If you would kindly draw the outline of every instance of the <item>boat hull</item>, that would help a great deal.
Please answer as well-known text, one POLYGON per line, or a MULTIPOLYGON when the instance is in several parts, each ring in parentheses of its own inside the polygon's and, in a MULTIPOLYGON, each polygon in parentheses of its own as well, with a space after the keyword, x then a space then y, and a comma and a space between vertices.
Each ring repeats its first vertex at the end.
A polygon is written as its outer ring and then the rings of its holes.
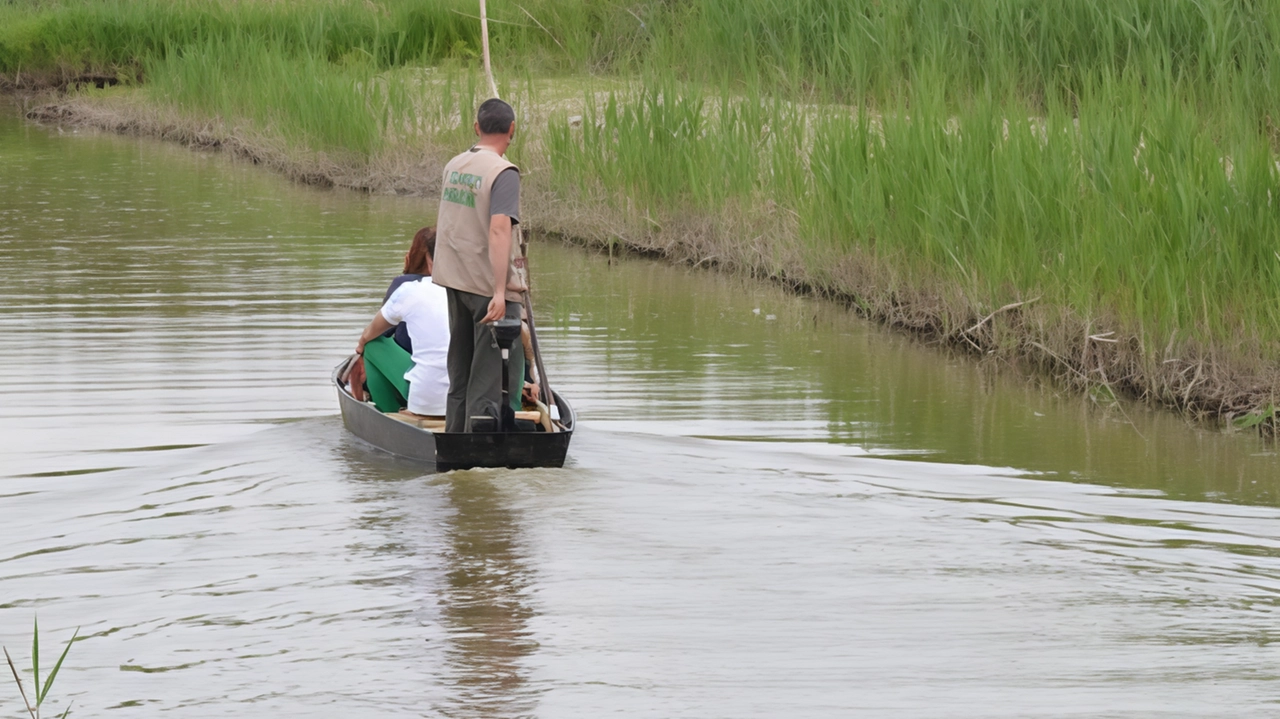
POLYGON ((554 398, 565 430, 560 432, 472 433, 435 433, 384 415, 371 405, 357 400, 344 388, 342 378, 350 358, 336 367, 331 377, 338 394, 344 425, 354 435, 372 445, 397 456, 433 465, 436 471, 489 467, 525 468, 564 466, 576 419, 572 409, 562 396, 555 394, 554 398))
POLYGON ((438 433, 435 437, 435 462, 438 471, 484 467, 528 468, 539 467, 562 467, 565 461, 572 431, 554 433, 536 432, 490 433, 438 433))

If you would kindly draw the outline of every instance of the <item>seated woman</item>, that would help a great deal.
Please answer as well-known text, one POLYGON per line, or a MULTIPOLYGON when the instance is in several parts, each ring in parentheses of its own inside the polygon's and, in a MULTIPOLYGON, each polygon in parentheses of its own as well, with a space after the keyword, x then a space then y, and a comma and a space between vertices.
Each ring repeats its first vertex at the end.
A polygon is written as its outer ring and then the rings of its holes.
POLYGON ((362 360, 351 374, 352 395, 363 400, 360 384, 363 380, 375 405, 381 412, 394 412, 406 406, 411 414, 432 417, 443 417, 448 386, 447 351, 449 340, 447 293, 442 288, 422 279, 430 277, 433 262, 435 233, 433 228, 424 228, 417 233, 406 257, 405 273, 394 280, 382 308, 362 333, 356 351, 362 360), (393 336, 398 325, 403 328, 405 341, 412 351, 406 351, 393 336))
MULTIPOLYGON (((398 287, 406 282, 417 281, 430 277, 436 239, 436 227, 424 227, 417 231, 404 258, 403 273, 392 280, 384 296, 383 303, 387 302, 398 287)), ((406 323, 400 322, 394 329, 384 333, 384 336, 393 337, 396 343, 408 353, 412 353, 412 342, 408 332, 406 323)))

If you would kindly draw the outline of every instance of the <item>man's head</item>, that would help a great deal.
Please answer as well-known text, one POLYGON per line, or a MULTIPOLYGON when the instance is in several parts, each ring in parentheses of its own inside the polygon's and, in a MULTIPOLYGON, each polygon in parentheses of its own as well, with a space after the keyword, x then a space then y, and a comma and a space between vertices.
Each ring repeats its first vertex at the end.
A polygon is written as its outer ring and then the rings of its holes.
POLYGON ((492 136, 503 136, 508 143, 514 135, 515 127, 515 114, 513 108, 501 99, 494 98, 485 101, 478 109, 475 130, 483 139, 492 136))

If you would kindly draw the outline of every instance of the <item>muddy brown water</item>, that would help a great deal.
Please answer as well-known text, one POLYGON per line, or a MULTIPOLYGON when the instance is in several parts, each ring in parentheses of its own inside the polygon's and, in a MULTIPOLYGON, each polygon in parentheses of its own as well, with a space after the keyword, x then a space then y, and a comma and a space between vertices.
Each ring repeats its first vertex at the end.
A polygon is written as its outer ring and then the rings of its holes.
MULTIPOLYGON (((566 469, 432 474, 366 446, 343 431, 327 375, 373 312, 413 230, 431 219, 431 202, 301 188, 251 167, 161 144, 24 124, 8 116, 0 123, 0 640, 25 664, 33 615, 40 614, 46 670, 75 626, 82 632, 45 706, 77 716, 822 717, 1276 717, 1277 597, 1280 590, 1280 462, 1273 447, 1252 437, 1207 431, 1137 407, 1100 408, 888 334, 833 306, 739 279, 638 260, 619 261, 535 239, 536 304, 552 382, 577 405, 581 424, 566 469)), ((19 716, 17 691, 0 680, 0 715, 19 716)))

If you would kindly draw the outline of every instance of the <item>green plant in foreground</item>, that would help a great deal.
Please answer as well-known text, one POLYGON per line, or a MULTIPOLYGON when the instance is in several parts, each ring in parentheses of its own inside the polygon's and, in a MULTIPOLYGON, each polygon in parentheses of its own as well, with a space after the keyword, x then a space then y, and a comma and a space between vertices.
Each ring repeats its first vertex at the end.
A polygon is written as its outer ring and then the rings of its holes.
MULTIPOLYGON (((28 697, 15 665, 5 646, 3 650, 27 709, 33 719, 39 719, 41 705, 46 698, 63 663, 78 634, 79 628, 74 632, 65 649, 42 686, 40 682, 39 649, 38 619, 33 622, 32 665, 34 677, 35 701, 34 706, 28 697)), ((70 713, 70 704, 61 716, 64 718, 70 713)))
POLYGON ((1233 424, 1238 428, 1243 429, 1249 429, 1257 427, 1268 421, 1274 422, 1277 419, 1279 408, 1273 404, 1263 408, 1246 414, 1233 420, 1233 424))

